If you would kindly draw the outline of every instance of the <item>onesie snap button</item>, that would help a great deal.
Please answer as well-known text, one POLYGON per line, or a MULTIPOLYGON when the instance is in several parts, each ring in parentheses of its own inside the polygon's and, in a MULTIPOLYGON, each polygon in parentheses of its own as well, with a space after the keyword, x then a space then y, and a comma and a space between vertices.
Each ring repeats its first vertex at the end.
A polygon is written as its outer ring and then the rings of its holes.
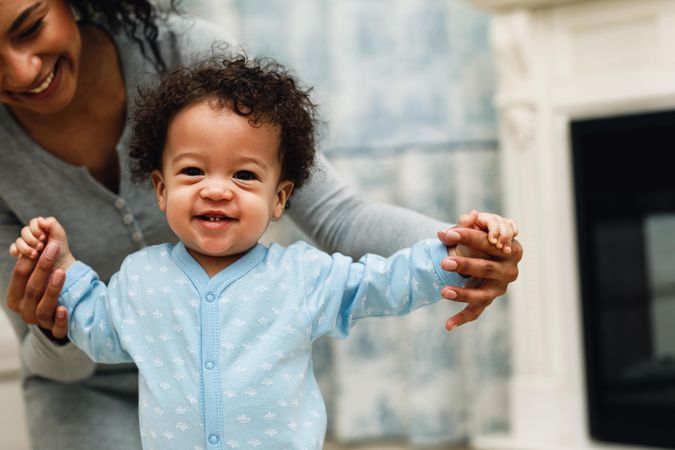
POLYGON ((208 370, 213 370, 215 367, 215 363, 213 361, 209 360, 205 362, 205 368, 208 370))
POLYGON ((214 294, 210 293, 208 293, 205 298, 207 302, 212 302, 216 299, 215 298, 214 294))
POLYGON ((209 437, 209 443, 214 444, 214 445, 218 443, 220 439, 219 440, 219 436, 215 434, 211 434, 209 437))

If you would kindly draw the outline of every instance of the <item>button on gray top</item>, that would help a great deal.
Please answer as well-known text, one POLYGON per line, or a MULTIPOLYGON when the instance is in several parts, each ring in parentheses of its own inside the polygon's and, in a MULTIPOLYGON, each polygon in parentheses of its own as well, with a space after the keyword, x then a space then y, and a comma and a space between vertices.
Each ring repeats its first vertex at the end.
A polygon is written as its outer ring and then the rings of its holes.
POLYGON ((122 209, 125 205, 126 204, 125 200, 121 198, 117 198, 114 203, 114 206, 118 209, 122 209))
POLYGON ((130 214, 125 214, 122 219, 125 224, 130 225, 134 220, 133 216, 130 214))
POLYGON ((142 233, 140 231, 136 231, 132 233, 132 238, 133 242, 138 243, 139 243, 142 241, 143 237, 142 233))

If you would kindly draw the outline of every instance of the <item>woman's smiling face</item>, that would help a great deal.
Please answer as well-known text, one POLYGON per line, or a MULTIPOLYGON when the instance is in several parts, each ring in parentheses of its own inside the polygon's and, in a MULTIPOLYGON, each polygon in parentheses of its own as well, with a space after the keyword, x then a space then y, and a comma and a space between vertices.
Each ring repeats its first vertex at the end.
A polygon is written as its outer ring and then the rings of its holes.
POLYGON ((66 0, 0 0, 0 101, 12 108, 40 114, 52 114, 60 111, 70 104, 76 92, 81 50, 81 34, 66 0))

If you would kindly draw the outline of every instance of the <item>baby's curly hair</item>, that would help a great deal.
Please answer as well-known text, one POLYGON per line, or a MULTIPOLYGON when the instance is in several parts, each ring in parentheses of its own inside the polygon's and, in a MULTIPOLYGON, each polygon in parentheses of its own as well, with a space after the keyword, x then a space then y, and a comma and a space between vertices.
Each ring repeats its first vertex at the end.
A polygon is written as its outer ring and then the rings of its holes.
POLYGON ((129 152, 132 181, 139 183, 146 181, 153 170, 161 168, 163 151, 170 122, 177 113, 188 106, 207 100, 213 108, 228 108, 240 116, 247 117, 251 126, 258 127, 269 124, 280 127, 281 135, 279 155, 282 166, 281 177, 294 183, 296 190, 308 179, 314 160, 318 118, 317 107, 311 100, 309 95, 312 89, 301 87, 290 71, 271 59, 249 59, 244 53, 234 56, 216 55, 198 64, 176 70, 164 75, 155 87, 140 90, 135 109, 132 114, 133 134, 129 152))

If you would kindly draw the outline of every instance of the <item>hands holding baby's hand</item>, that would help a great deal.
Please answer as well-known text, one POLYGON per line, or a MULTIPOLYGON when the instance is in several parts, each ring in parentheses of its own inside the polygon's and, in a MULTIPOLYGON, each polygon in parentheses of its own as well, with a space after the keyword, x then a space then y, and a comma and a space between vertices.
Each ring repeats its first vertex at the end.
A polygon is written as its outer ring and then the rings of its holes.
POLYGON ((10 255, 18 258, 25 257, 32 259, 36 259, 48 243, 58 246, 58 254, 56 257, 54 269, 61 269, 66 270, 75 260, 69 249, 66 232, 56 219, 52 217, 45 218, 41 217, 37 217, 30 220, 29 224, 21 229, 21 236, 10 247, 9 251, 10 255))
POLYGON ((55 339, 62 339, 67 336, 68 326, 68 313, 66 307, 58 305, 58 298, 65 281, 65 270, 75 261, 69 250, 66 233, 60 224, 53 218, 38 217, 31 220, 27 226, 22 229, 20 237, 10 246, 9 253, 18 259, 9 282, 6 294, 7 307, 21 316, 25 323, 37 325, 55 339))
POLYGON ((478 212, 473 209, 470 213, 462 215, 457 226, 438 233, 438 237, 448 248, 448 257, 443 260, 442 269, 473 277, 463 286, 445 286, 440 293, 446 299, 467 304, 463 310, 446 320, 446 328, 450 330, 460 325, 476 320, 495 298, 504 294, 509 283, 513 282, 518 276, 518 262, 522 259, 523 250, 521 245, 515 238, 518 234, 518 228, 515 222, 495 214, 478 212))

